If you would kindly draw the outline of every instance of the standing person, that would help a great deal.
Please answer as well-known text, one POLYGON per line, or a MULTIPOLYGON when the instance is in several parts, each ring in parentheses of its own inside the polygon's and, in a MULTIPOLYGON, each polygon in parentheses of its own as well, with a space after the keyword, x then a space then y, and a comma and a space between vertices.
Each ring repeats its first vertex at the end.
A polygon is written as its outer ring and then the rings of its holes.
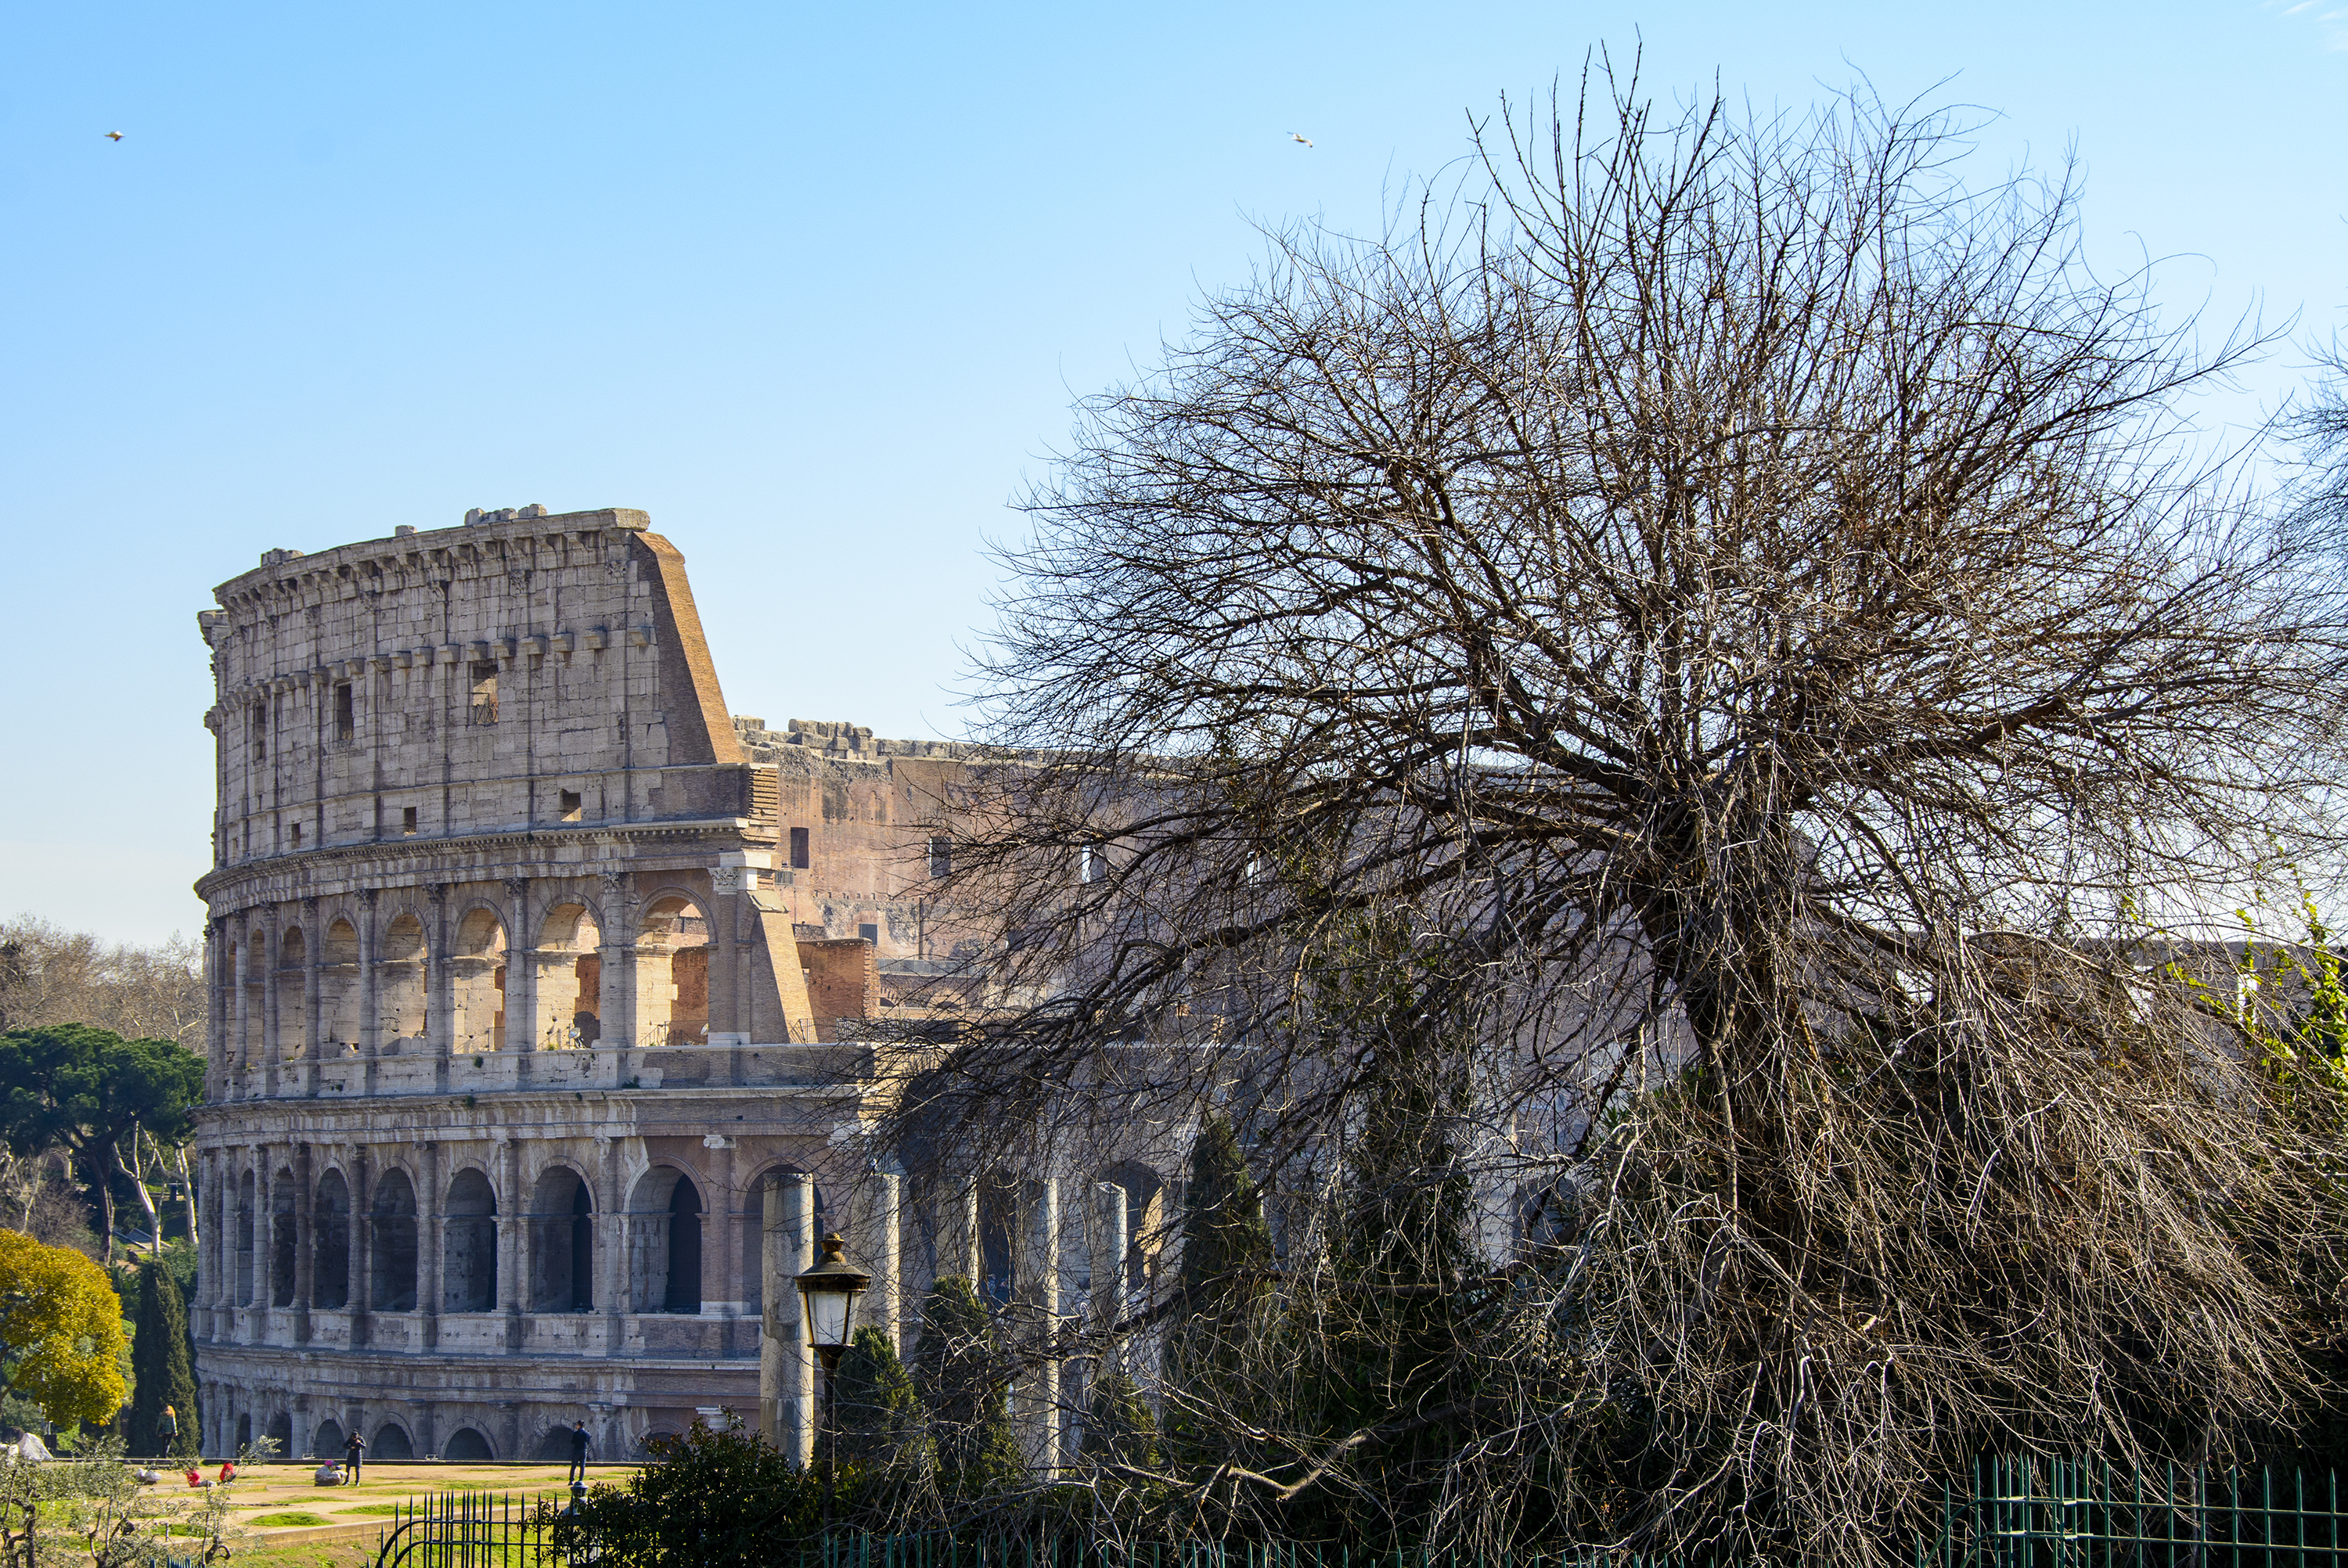
POLYGON ((349 1484, 358 1484, 361 1478, 361 1467, 366 1440, 360 1432, 354 1429, 345 1443, 345 1467, 349 1484))
POLYGON ((178 1429, 175 1409, 167 1402, 157 1423, 156 1431, 160 1454, 169 1456, 174 1451, 178 1429))
POLYGON ((573 1430, 570 1435, 570 1463, 567 1480, 573 1483, 583 1483, 585 1467, 591 1440, 583 1419, 576 1422, 573 1430))

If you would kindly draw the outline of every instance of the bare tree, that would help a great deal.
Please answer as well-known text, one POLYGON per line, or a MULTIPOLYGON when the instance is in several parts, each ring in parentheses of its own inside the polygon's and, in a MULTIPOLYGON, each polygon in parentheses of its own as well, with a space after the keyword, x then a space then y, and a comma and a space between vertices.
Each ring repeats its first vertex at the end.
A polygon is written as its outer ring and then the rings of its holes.
MULTIPOLYGON (((1281 1238, 1207 1378, 1160 1364, 1167 1468, 1103 1467, 1102 1505, 1179 1526, 1384 1530, 1492 1546, 1540 1535, 1887 1562, 1977 1452, 2013 1444, 2201 1458, 2289 1419, 2307 1384, 2295 1271, 2335 1245, 2342 1218, 2321 1145, 2187 988, 2116 939, 2281 856, 2314 863, 2332 849, 2348 651, 2336 530, 2281 516, 2194 457, 2184 400, 2255 344, 2238 334, 2211 353, 2081 261, 2068 177, 1962 187, 1958 122, 1852 95, 1808 116, 1737 118, 1717 101, 1671 116, 1610 81, 1558 111, 1479 126, 1476 179, 1384 241, 1287 231, 1250 285, 1213 298, 1154 374, 1091 401, 1034 518, 983 691, 1007 760, 976 787, 950 895, 999 920, 997 1010, 910 1083, 901 1134, 971 1169, 1083 1171, 1141 1126, 1163 1139, 1228 1113, 1281 1238)), ((1119 1363, 1199 1311, 1193 1280, 1085 1342, 1119 1363)))
POLYGON ((46 920, 28 916, 0 922, 0 1031, 53 1024, 81 1023, 132 1038, 166 1039, 200 1050, 206 1018, 201 952, 196 942, 178 936, 159 946, 109 945, 89 933, 68 932, 46 920))

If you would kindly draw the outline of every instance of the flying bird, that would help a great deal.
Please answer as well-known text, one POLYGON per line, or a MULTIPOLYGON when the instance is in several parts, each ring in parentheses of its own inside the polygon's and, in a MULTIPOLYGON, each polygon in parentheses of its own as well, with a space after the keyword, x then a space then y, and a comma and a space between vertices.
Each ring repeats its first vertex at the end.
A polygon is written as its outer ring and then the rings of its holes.
POLYGON ((1292 139, 1308 148, 1313 147, 1314 143, 1300 133, 1292 131, 1292 139))
POLYGON ((106 138, 115 142, 119 142, 123 138, 123 133, 117 131, 109 131, 104 134, 106 138))

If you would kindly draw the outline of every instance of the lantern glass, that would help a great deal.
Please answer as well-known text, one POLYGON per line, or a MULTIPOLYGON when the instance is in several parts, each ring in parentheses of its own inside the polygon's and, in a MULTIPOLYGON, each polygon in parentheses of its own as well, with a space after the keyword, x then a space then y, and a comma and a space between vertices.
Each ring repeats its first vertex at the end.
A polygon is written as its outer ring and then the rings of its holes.
POLYGON ((836 1354, 849 1344, 856 1301, 870 1285, 870 1277, 846 1260, 841 1237, 835 1232, 823 1237, 823 1259, 814 1267, 797 1276, 795 1282, 803 1296, 810 1344, 819 1351, 836 1354))

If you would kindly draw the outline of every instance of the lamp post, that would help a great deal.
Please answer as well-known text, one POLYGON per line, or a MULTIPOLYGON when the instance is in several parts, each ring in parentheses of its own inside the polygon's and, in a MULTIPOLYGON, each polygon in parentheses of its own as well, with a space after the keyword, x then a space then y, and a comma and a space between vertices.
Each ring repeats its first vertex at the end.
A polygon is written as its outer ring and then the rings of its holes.
POLYGON ((855 1304, 870 1285, 872 1276, 856 1268, 845 1256, 843 1238, 836 1231, 824 1235, 822 1258, 815 1266, 796 1276, 795 1283, 802 1295, 810 1343, 824 1373, 823 1419, 826 1444, 824 1460, 824 1530, 827 1536, 832 1525, 834 1473, 836 1452, 836 1371, 840 1357, 851 1339, 855 1304))

